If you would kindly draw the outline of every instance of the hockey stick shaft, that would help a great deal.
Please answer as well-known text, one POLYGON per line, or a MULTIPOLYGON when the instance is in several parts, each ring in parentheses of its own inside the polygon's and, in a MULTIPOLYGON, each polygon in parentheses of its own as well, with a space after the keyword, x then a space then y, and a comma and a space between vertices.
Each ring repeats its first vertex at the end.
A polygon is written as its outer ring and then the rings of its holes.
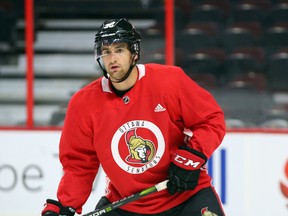
POLYGON ((82 215, 83 216, 98 216, 109 212, 113 210, 131 202, 139 199, 153 193, 163 190, 167 188, 167 181, 169 180, 165 180, 153 186, 142 191, 129 196, 121 199, 105 206, 99 209, 97 209, 86 214, 82 215))

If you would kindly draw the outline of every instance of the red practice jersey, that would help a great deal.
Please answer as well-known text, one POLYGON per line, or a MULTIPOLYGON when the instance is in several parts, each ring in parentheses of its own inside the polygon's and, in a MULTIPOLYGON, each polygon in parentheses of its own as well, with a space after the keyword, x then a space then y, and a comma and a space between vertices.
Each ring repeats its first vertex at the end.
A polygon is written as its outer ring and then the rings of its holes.
MULTIPOLYGON (((174 66, 169 66, 154 64, 138 64, 138 80, 131 90, 122 97, 117 96, 111 89, 111 84, 109 80, 103 77, 99 78, 76 93, 71 99, 68 108, 60 142, 60 160, 64 169, 64 173, 58 188, 58 199, 64 205, 72 206, 80 213, 91 192, 93 182, 101 164, 109 179, 106 190, 108 199, 113 202, 152 186, 168 178, 168 170, 173 153, 181 145, 187 145, 203 153, 209 158, 222 141, 225 134, 225 126, 223 112, 210 93, 202 88, 187 76, 181 68, 174 66)), ((146 214, 152 214, 162 212, 182 203, 202 188, 210 186, 211 180, 205 167, 201 172, 198 186, 193 190, 189 190, 171 195, 165 190, 147 196, 120 207, 125 210, 146 214)))

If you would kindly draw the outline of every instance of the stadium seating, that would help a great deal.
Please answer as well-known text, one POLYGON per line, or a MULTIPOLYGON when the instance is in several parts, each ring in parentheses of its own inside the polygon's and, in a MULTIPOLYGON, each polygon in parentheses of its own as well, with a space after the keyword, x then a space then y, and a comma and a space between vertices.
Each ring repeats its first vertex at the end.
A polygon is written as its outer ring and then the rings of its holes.
POLYGON ((246 48, 241 48, 235 49, 232 53, 227 55, 225 63, 226 75, 227 80, 231 79, 230 78, 236 76, 234 75, 245 74, 251 72, 258 74, 260 73, 264 74, 264 54, 262 49, 260 48, 255 48, 249 47, 251 48, 244 47, 246 48))
POLYGON ((196 73, 201 74, 211 74, 215 76, 216 78, 221 76, 223 74, 225 54, 223 49, 218 48, 202 48, 191 52, 186 58, 186 62, 183 67, 187 69, 187 73, 192 74, 196 73))
POLYGON ((288 47, 288 39, 287 41, 288 35, 288 22, 283 22, 279 23, 276 23, 271 26, 272 27, 267 28, 264 34, 264 45, 268 52, 271 53, 272 53, 283 47, 288 47))
POLYGON ((267 24, 272 25, 276 23, 283 22, 288 22, 288 1, 284 2, 278 1, 280 2, 275 3, 272 7, 272 9, 268 12, 266 16, 266 20, 265 20, 267 24))
POLYGON ((213 23, 191 22, 180 32, 176 35, 176 46, 177 48, 181 48, 185 54, 188 54, 198 49, 205 48, 215 48, 219 47, 219 30, 217 26, 213 23))
POLYGON ((266 75, 261 73, 256 73, 251 71, 249 72, 242 73, 240 74, 234 74, 234 75, 230 77, 230 79, 225 81, 225 86, 232 89, 241 89, 256 90, 260 92, 265 92, 267 89, 267 79, 266 75))
POLYGON ((243 47, 259 47, 261 44, 261 36, 262 30, 260 24, 256 22, 240 22, 242 23, 238 23, 228 24, 226 27, 223 31, 222 36, 222 44, 224 48, 228 53, 233 51, 235 49, 243 47))
POLYGON ((280 52, 276 52, 269 57, 269 65, 267 71, 267 75, 269 79, 269 86, 271 90, 276 91, 288 91, 288 75, 287 71, 288 65, 288 52, 284 51, 286 52, 278 51, 280 52))
POLYGON ((192 1, 192 9, 190 15, 190 22, 212 22, 220 26, 221 26, 225 25, 229 16, 230 10, 230 5, 229 1, 223 1, 225 0, 219 1, 212 1, 207 0, 205 1, 201 1, 197 2, 192 1))
POLYGON ((233 22, 255 22, 262 23, 265 17, 265 11, 256 4, 252 2, 242 2, 240 3, 235 5, 232 11, 231 16, 233 22))

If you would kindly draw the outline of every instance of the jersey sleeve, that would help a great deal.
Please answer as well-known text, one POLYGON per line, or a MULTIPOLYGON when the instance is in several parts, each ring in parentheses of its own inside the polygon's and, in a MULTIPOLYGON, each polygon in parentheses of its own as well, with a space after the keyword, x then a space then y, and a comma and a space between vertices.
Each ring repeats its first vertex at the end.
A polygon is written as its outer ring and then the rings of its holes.
POLYGON ((178 72, 170 89, 174 90, 173 96, 168 99, 173 104, 178 104, 172 109, 174 113, 172 115, 176 123, 185 129, 191 130, 193 135, 188 141, 187 145, 205 154, 209 158, 217 147, 221 144, 223 138, 226 132, 224 113, 214 98, 211 93, 201 87, 189 77, 185 73, 181 68, 177 68, 178 72))
POLYGON ((65 121, 62 132, 60 141, 59 152, 60 161, 63 167, 64 174, 59 184, 57 195, 60 202, 65 206, 70 206, 76 209, 77 213, 82 213, 82 207, 87 200, 92 190, 92 187, 94 180, 99 168, 99 163, 97 155, 93 147, 93 131, 89 119, 89 115, 83 100, 73 97, 67 109, 65 121))

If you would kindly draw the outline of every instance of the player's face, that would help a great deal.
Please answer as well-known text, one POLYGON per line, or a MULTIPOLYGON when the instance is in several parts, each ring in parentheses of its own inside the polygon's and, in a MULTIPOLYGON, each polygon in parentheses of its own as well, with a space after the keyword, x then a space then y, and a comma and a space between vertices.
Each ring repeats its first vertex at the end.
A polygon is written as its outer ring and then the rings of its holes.
POLYGON ((135 149, 135 150, 138 154, 139 158, 144 159, 146 158, 146 154, 147 150, 145 146, 140 146, 135 149))
POLYGON ((125 76, 125 75, 129 69, 132 63, 132 55, 128 48, 127 44, 125 43, 115 43, 117 44, 108 45, 104 45, 101 49, 101 54, 105 68, 110 76, 111 82, 116 81, 120 79, 125 76))

